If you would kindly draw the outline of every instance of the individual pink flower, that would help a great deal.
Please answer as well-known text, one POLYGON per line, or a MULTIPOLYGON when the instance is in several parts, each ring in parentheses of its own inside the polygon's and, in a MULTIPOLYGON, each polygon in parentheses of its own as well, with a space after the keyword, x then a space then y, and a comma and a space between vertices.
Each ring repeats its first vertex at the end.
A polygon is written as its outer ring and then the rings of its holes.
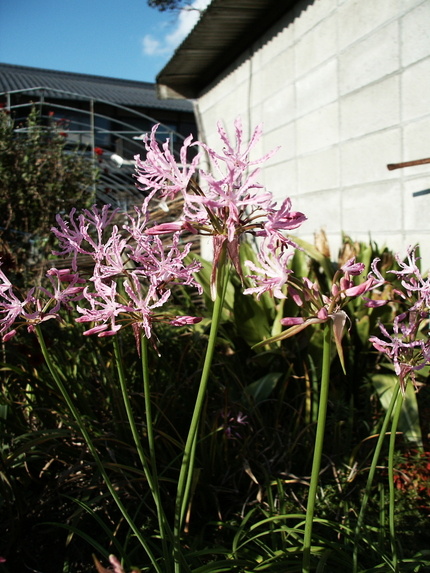
POLYGON ((134 324, 138 329, 143 331, 149 340, 152 336, 152 327, 155 316, 154 309, 161 307, 165 304, 171 293, 170 290, 166 290, 157 301, 150 305, 152 298, 151 294, 147 292, 143 292, 142 286, 135 274, 131 276, 132 282, 126 281, 124 283, 124 289, 129 297, 130 303, 127 308, 131 315, 134 324))
POLYGON ((286 298, 286 296, 282 290, 283 286, 287 283, 289 276, 292 272, 287 266, 292 253, 284 252, 279 257, 267 251, 265 258, 259 256, 260 268, 251 261, 246 261, 246 265, 252 270, 260 274, 256 275, 248 275, 248 278, 253 279, 257 286, 248 288, 244 290, 244 294, 257 294, 257 301, 263 293, 267 292, 279 299, 286 298))
POLYGON ((388 271, 396 276, 401 282, 402 287, 405 289, 407 298, 415 300, 411 309, 428 312, 430 309, 430 277, 423 278, 417 264, 418 259, 416 256, 417 247, 410 246, 407 251, 407 263, 403 262, 397 253, 396 260, 401 270, 394 270, 388 271))
POLYGON ((94 205, 91 210, 85 210, 80 214, 76 222, 75 217, 76 209, 72 209, 69 215, 69 221, 65 221, 59 214, 56 218, 58 226, 51 229, 59 241, 61 250, 52 252, 57 256, 66 256, 73 255, 72 268, 75 272, 77 269, 77 258, 78 254, 90 255, 96 260, 100 260, 103 256, 103 232, 111 223, 116 214, 117 210, 110 211, 110 205, 104 205, 101 211, 94 205), (89 231, 90 227, 92 232, 89 231))
POLYGON ((350 259, 341 267, 342 272, 346 275, 357 276, 361 275, 365 268, 365 264, 363 263, 356 263, 355 261, 355 257, 354 257, 350 259))
POLYGON ((3 341, 7 341, 15 335, 19 326, 26 325, 28 330, 32 332, 35 326, 41 323, 54 318, 58 318, 57 310, 59 310, 57 304, 53 309, 51 303, 53 299, 44 300, 35 296, 36 287, 34 287, 29 290, 24 298, 20 299, 15 294, 12 285, 3 272, 0 271, 0 298, 0 332, 3 341), (16 322, 18 322, 18 326, 14 327, 16 322))
POLYGON ((425 366, 430 365, 430 344, 429 339, 417 338, 416 337, 421 319, 415 312, 405 312, 395 317, 393 325, 393 334, 390 334, 387 329, 383 324, 378 324, 383 335, 387 340, 382 339, 375 336, 370 337, 370 341, 376 349, 386 355, 393 363, 396 374, 399 378, 401 391, 405 394, 407 381, 410 377, 415 387, 417 387, 415 376, 415 372, 423 369, 425 366))
POLYGON ((85 332, 86 335, 97 334, 100 336, 117 333, 121 326, 116 324, 116 319, 120 313, 126 311, 128 308, 117 300, 117 287, 116 282, 112 281, 109 285, 100 280, 96 280, 94 285, 95 291, 91 292, 87 286, 82 293, 84 297, 90 304, 90 308, 84 308, 78 305, 76 310, 82 315, 75 320, 80 323, 89 322, 101 323, 97 327, 101 326, 105 328, 92 328, 85 332), (109 322, 111 329, 106 328, 109 322))
POLYGON ((71 273, 69 269, 60 269, 52 268, 47 271, 46 275, 50 281, 53 288, 52 292, 43 287, 40 287, 40 291, 44 293, 51 301, 55 302, 55 306, 49 310, 54 313, 58 312, 62 304, 69 310, 71 310, 70 302, 74 302, 81 299, 84 288, 82 285, 86 283, 86 280, 80 277, 78 273, 71 273))
POLYGON ((286 198, 281 205, 279 209, 274 208, 270 208, 267 217, 267 221, 264 223, 262 231, 257 231, 255 235, 266 237, 268 248, 273 250, 280 244, 288 244, 295 247, 295 243, 288 238, 285 233, 291 230, 298 228, 301 224, 307 220, 306 216, 302 213, 291 210, 292 204, 290 198, 286 198))
POLYGON ((160 150, 160 148, 156 138, 156 134, 159 124, 153 126, 150 136, 145 137, 146 158, 143 162, 138 154, 135 156, 137 173, 136 178, 140 189, 144 191, 149 191, 155 189, 160 192, 162 197, 173 198, 178 192, 185 193, 192 175, 194 174, 200 158, 198 153, 189 165, 187 158, 187 153, 190 146, 195 144, 192 143, 192 134, 185 139, 180 152, 180 164, 178 164, 174 156, 170 150, 170 143, 167 139, 160 150))

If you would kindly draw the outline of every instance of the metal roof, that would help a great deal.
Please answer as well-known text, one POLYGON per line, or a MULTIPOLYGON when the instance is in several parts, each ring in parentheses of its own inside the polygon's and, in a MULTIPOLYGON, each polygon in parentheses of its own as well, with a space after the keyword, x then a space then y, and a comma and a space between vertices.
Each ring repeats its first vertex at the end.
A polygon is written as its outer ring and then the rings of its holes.
POLYGON ((212 0, 191 32, 177 49, 172 57, 156 78, 160 97, 175 97, 196 98, 203 89, 208 85, 230 64, 296 4, 297 0, 212 0))
MULTIPOLYGON (((93 98, 127 106, 136 106, 145 108, 162 109, 176 111, 193 112, 192 102, 186 101, 171 101, 157 99, 156 85, 151 83, 97 76, 36 68, 0 63, 0 92, 8 92, 30 88, 51 88, 79 94, 88 98, 93 98)), ((59 97, 55 92, 50 93, 48 89, 45 94, 51 97, 59 97)), ((77 94, 67 99, 80 99, 77 94)))

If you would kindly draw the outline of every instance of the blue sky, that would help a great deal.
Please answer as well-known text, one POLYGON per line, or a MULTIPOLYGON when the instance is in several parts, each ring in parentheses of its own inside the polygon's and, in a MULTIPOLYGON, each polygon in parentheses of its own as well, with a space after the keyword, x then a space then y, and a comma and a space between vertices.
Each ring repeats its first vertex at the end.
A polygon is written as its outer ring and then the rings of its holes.
MULTIPOLYGON (((35 67, 153 82, 156 75, 167 62, 175 49, 193 26, 198 18, 198 12, 194 10, 179 14, 163 13, 148 7, 146 0, 0 0, 0 62, 35 67)), ((196 0, 197 7, 204 7, 208 0, 196 0)))

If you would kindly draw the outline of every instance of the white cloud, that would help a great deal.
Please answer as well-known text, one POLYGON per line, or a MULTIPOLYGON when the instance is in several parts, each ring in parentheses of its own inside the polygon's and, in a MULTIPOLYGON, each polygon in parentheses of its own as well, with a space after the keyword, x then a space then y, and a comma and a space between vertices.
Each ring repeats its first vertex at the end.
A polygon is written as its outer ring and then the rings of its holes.
POLYGON ((159 40, 150 35, 146 35, 142 41, 143 51, 144 55, 154 56, 163 54, 163 49, 161 45, 159 40))
POLYGON ((174 25, 174 30, 156 39, 153 35, 145 35, 142 41, 143 54, 147 56, 163 56, 172 54, 196 24, 200 16, 199 10, 203 10, 209 4, 211 0, 195 0, 190 8, 181 10, 177 20, 174 25))

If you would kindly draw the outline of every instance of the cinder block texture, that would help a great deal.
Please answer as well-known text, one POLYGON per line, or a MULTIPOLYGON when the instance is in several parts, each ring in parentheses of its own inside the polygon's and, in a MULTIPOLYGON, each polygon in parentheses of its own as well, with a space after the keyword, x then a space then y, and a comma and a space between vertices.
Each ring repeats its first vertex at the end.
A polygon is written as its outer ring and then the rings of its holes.
POLYGON ((339 148, 336 146, 328 149, 307 155, 299 156, 297 160, 298 162, 298 182, 300 194, 315 191, 327 189, 331 189, 339 187, 340 180, 339 169, 339 148))
POLYGON ((338 96, 338 86, 337 70, 338 64, 337 60, 333 58, 312 71, 296 82, 297 114, 300 116, 323 106, 336 100, 338 96))
POLYGON ((358 139, 347 141, 341 147, 341 160, 342 186, 349 186, 371 182, 375 182, 388 179, 398 179, 398 174, 394 171, 388 171, 387 164, 401 161, 401 131, 399 127, 393 129, 384 131, 362 137, 358 139))
MULTIPOLYGON (((430 200, 430 175, 426 175, 428 176, 411 179, 405 182, 403 198, 404 212, 404 224, 406 232, 428 232, 429 227, 428 208, 430 200)), ((425 251, 430 248, 430 240, 428 236, 426 243, 422 245, 425 251)))
POLYGON ((337 54, 337 20, 334 13, 332 16, 322 21, 297 41, 294 47, 295 67, 296 77, 299 77, 337 54))
POLYGON ((341 51, 348 46, 367 35, 393 18, 393 4, 392 0, 351 0, 343 3, 339 8, 337 14, 338 18, 339 36, 339 47, 341 51))
POLYGON ((340 91, 342 95, 362 87, 398 70, 399 66, 399 23, 396 21, 376 31, 369 36, 340 53, 339 59, 339 69, 340 91))
POLYGON ((429 114, 430 110, 430 53, 427 58, 405 69, 402 75, 401 94, 402 92, 402 110, 403 120, 417 118, 429 114))
POLYGON ((341 116, 340 122, 341 128, 341 139, 344 141, 352 138, 356 138, 386 128, 398 125, 400 120, 400 79, 398 75, 394 75, 383 79, 380 82, 366 86, 359 90, 342 98, 340 102, 341 116))
POLYGON ((354 234, 373 230, 378 231, 388 231, 401 233, 402 225, 402 215, 401 186, 398 181, 390 181, 381 183, 369 185, 362 185, 343 190, 342 195, 342 224, 343 228, 354 234))
POLYGON ((338 109, 339 105, 337 101, 320 108, 302 117, 297 120, 297 153, 300 155, 304 154, 337 144, 339 140, 339 113, 338 109))
POLYGON ((210 144, 221 147, 215 129, 216 119, 223 118, 226 126, 241 114, 249 131, 248 123, 263 121, 263 143, 254 151, 257 155, 279 145, 283 147, 263 170, 260 179, 280 200, 291 195, 295 207, 308 214, 309 220, 297 234, 309 237, 324 225, 331 241, 338 242, 342 230, 354 238, 367 240, 370 233, 374 239, 400 250, 419 236, 423 241, 422 250, 424 265, 430 266, 430 194, 412 195, 430 186, 430 165, 388 171, 386 164, 430 157, 430 0, 299 0, 291 12, 260 38, 200 96, 199 105, 204 132, 210 144))
POLYGON ((428 56, 430 41, 430 3, 428 0, 419 5, 405 15, 400 21, 401 27, 402 55, 402 66, 406 66, 428 56))

